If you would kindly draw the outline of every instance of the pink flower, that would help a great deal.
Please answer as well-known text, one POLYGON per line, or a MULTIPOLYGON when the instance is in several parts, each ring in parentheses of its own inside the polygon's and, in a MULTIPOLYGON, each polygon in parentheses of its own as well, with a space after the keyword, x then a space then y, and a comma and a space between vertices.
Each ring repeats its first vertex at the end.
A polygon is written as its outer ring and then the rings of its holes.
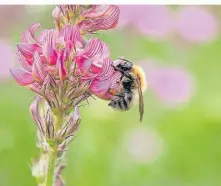
POLYGON ((52 15, 53 15, 56 24, 58 29, 62 28, 65 24, 72 24, 73 22, 73 16, 75 19, 75 25, 79 26, 80 29, 82 34, 96 32, 94 31, 102 30, 106 30, 110 29, 115 28, 118 22, 118 20, 120 12, 118 6, 110 5, 89 5, 91 6, 84 5, 86 6, 80 5, 81 6, 73 5, 62 5, 60 6, 55 8, 52 15))
POLYGON ((195 42, 202 42, 214 39, 214 38, 217 34, 218 30, 217 21, 213 15, 209 12, 200 7, 191 6, 187 6, 182 8, 181 8, 177 14, 176 22, 175 27, 176 25, 176 29, 180 36, 184 38, 185 39, 195 42))
POLYGON ((191 75, 185 68, 177 67, 171 67, 161 66, 154 64, 155 63, 149 64, 147 61, 141 64, 146 72, 149 86, 149 89, 153 91, 156 95, 158 99, 164 103, 171 105, 176 105, 189 101, 193 95, 194 91, 194 84, 193 79, 191 75))
POLYGON ((109 89, 119 86, 118 82, 121 75, 118 71, 117 73, 112 66, 113 62, 109 56, 109 48, 107 44, 96 38, 92 38, 87 40, 81 36, 79 27, 67 25, 59 32, 54 29, 41 31, 37 38, 35 35, 36 30, 40 27, 40 24, 35 24, 22 33, 22 43, 17 44, 17 58, 22 67, 22 68, 11 69, 11 74, 19 85, 26 86, 31 89, 38 92, 40 91, 44 83, 48 80, 47 78, 48 74, 56 80, 63 81, 67 79, 74 79, 74 76, 81 76, 81 82, 83 83, 90 82, 89 89, 92 93, 104 99, 106 99, 109 89))

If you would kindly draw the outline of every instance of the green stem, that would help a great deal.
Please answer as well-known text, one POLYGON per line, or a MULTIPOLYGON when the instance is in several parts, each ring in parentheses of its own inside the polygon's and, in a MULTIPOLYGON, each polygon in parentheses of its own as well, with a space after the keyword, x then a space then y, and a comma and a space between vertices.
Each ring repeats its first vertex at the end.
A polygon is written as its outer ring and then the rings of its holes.
POLYGON ((54 182, 54 173, 56 165, 56 159, 57 153, 57 149, 53 149, 53 150, 49 152, 48 159, 47 173, 46 174, 45 186, 53 186, 54 182))
MULTIPOLYGON (((50 145, 48 155, 48 160, 47 158, 48 163, 46 173, 45 186, 52 186, 54 185, 55 177, 55 171, 57 159, 58 147, 56 140, 50 145)), ((63 114, 60 109, 59 109, 56 115, 54 115, 54 127, 56 133, 60 128, 62 124, 63 120, 63 114)))

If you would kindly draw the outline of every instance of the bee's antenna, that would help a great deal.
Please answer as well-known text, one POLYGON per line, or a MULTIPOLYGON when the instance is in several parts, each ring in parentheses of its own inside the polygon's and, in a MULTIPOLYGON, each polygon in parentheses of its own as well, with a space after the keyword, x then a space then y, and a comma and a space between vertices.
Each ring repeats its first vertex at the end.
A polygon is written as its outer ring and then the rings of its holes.
POLYGON ((123 58, 119 58, 119 59, 125 61, 130 62, 132 62, 128 60, 123 58))

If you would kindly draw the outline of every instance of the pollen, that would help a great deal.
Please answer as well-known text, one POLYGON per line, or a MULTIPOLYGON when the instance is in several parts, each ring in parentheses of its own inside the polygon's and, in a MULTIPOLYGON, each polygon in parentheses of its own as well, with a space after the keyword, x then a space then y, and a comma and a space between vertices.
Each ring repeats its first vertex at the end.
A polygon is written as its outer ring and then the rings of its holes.
POLYGON ((108 92, 112 95, 115 95, 117 92, 118 91, 114 89, 110 89, 108 92))
POLYGON ((143 92, 147 89, 147 85, 145 73, 141 67, 136 65, 133 65, 133 71, 135 75, 136 73, 136 75, 139 79, 141 84, 141 88, 143 92))

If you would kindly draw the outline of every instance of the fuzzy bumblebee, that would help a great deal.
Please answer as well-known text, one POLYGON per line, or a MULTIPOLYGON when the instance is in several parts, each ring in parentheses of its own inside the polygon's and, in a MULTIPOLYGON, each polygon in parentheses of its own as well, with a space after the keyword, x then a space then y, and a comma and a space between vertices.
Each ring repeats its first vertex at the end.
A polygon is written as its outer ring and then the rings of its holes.
POLYGON ((110 92, 113 96, 113 97, 108 105, 117 110, 125 111, 130 109, 133 106, 137 96, 138 94, 139 100, 139 104, 140 120, 141 122, 143 117, 144 111, 144 106, 143 93, 146 89, 146 83, 145 74, 142 69, 142 68, 136 65, 133 65, 133 63, 129 61, 124 59, 120 59, 118 63, 113 66, 115 70, 121 72, 122 76, 120 80, 120 85, 118 89, 116 90, 110 90, 110 92))

